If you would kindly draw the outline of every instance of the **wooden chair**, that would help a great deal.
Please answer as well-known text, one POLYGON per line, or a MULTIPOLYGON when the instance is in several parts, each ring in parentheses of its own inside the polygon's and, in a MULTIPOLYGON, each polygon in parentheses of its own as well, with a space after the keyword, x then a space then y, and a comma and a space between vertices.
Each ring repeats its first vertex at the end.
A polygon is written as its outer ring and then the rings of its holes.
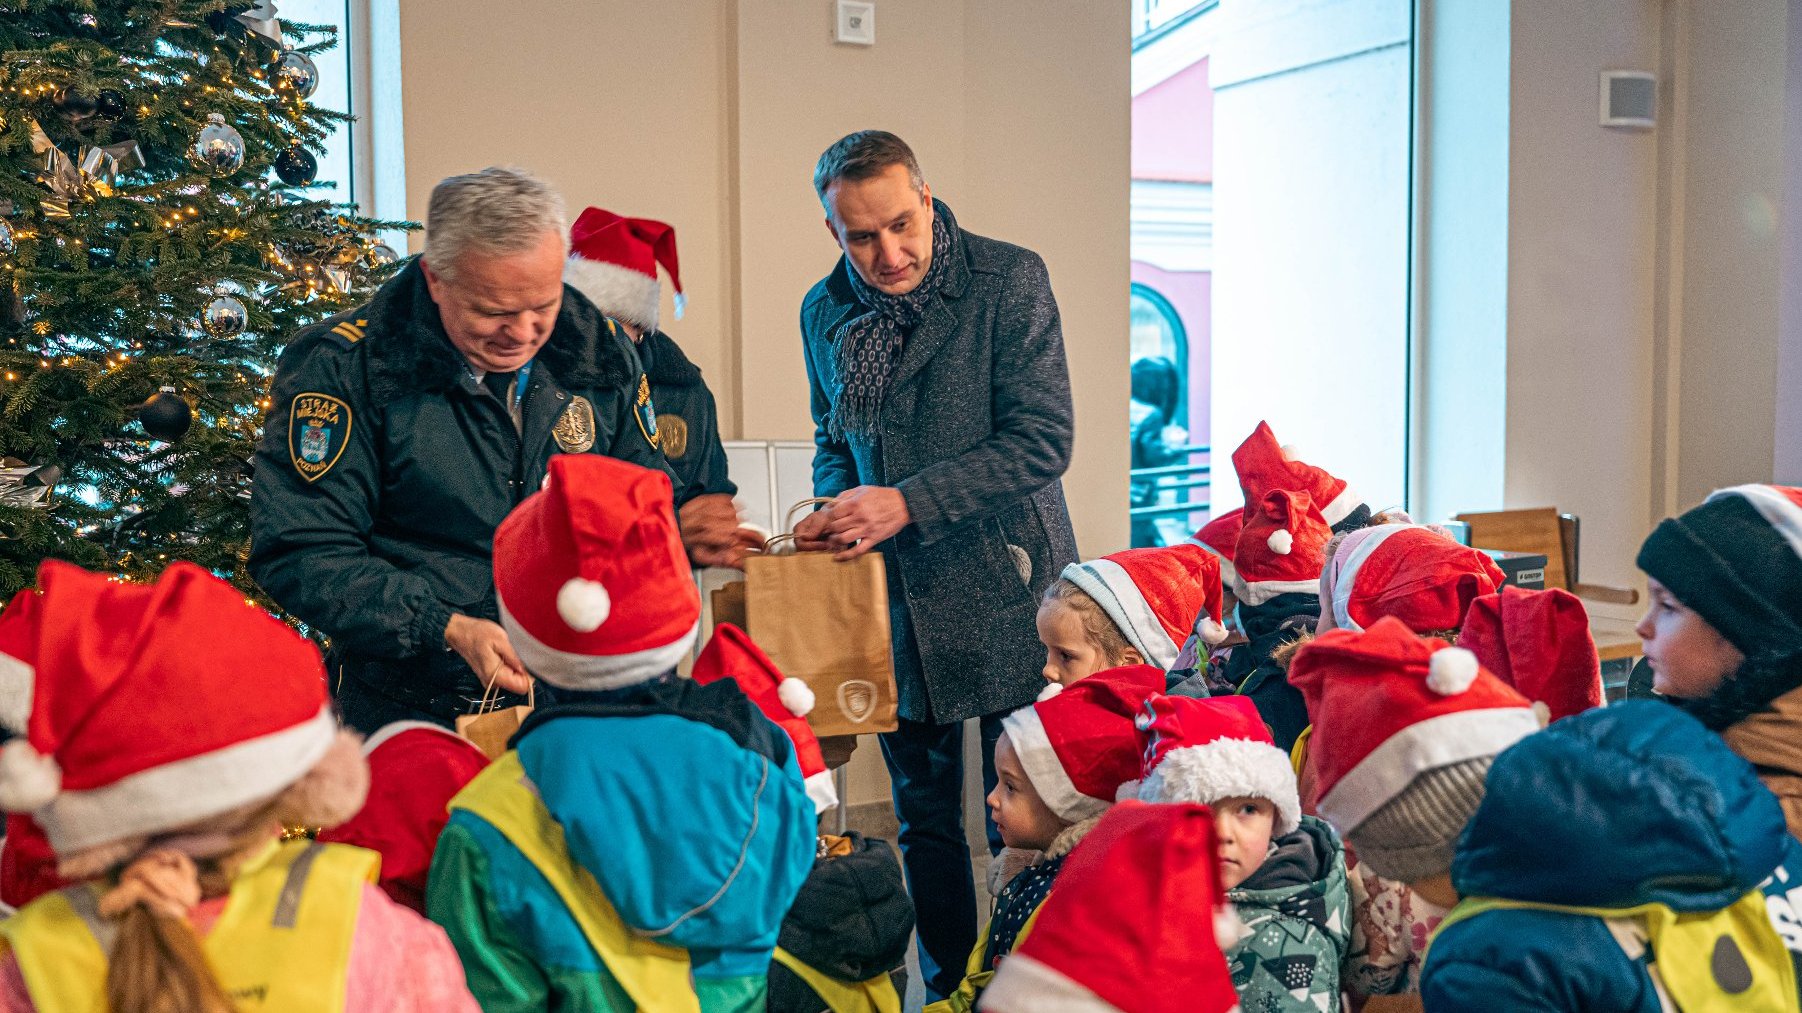
POLYGON ((1454 519, 1469 524, 1471 545, 1482 548, 1541 554, 1547 557, 1546 586, 1563 588, 1583 599, 1615 605, 1635 605, 1639 600, 1638 590, 1581 582, 1579 577, 1580 521, 1575 515, 1559 513, 1554 507, 1459 514, 1454 519))

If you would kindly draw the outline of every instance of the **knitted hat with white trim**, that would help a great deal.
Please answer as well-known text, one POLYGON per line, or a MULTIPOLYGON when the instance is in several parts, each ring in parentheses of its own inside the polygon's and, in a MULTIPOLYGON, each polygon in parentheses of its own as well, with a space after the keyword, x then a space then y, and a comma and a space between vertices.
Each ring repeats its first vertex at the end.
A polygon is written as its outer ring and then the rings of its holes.
POLYGON ((751 637, 734 624, 721 623, 698 656, 690 673, 696 683, 705 685, 723 678, 732 678, 751 701, 787 734, 794 748, 806 791, 818 815, 837 806, 838 797, 832 774, 826 767, 819 742, 806 719, 816 701, 813 690, 799 678, 785 677, 751 637))
POLYGON ((1272 802, 1277 812, 1276 836, 1291 833, 1299 827, 1301 811, 1295 770, 1287 753, 1279 749, 1251 699, 1244 696, 1194 698, 1160 695, 1149 697, 1136 722, 1143 741, 1144 768, 1138 798, 1150 802, 1191 802, 1210 806, 1225 798, 1260 798, 1272 802))
POLYGON ((1383 617, 1365 631, 1332 630, 1303 645, 1291 666, 1288 679, 1302 692, 1314 724, 1309 760, 1317 777, 1318 809, 1378 875, 1406 883, 1449 871, 1457 839, 1483 797, 1483 780, 1493 756, 1541 727, 1538 715, 1526 699, 1482 667, 1469 651, 1416 635, 1395 617, 1383 617))
POLYGON ((661 294, 656 270, 660 264, 669 275, 674 293, 675 316, 680 320, 685 304, 673 227, 664 222, 624 217, 592 206, 584 210, 572 226, 570 253, 564 272, 564 281, 590 300, 604 314, 632 324, 648 332, 658 329, 661 294))
POLYGON ((1716 490, 1704 503, 1677 517, 1663 520, 1646 539, 1638 555, 1638 566, 1704 619, 1748 659, 1710 698, 1678 702, 1716 731, 1727 727, 1802 683, 1802 488, 1753 484, 1716 490))
POLYGON ((1207 644, 1219 644, 1227 635, 1222 623, 1221 571, 1219 558, 1196 544, 1180 543, 1172 546, 1123 550, 1091 561, 1067 565, 1060 575, 1096 601, 1146 662, 1168 671, 1192 628, 1198 628, 1207 644))
POLYGON ((1343 536, 1325 565, 1320 580, 1322 611, 1317 633, 1336 628, 1362 630, 1382 616, 1394 616, 1420 635, 1460 628, 1472 601, 1499 588, 1506 577, 1487 553, 1462 545, 1433 528, 1418 525, 1384 524, 1360 529, 1343 536))
POLYGON ((1033 929, 1000 964, 979 1008, 990 1013, 1224 1013, 1237 1009, 1239 999, 1222 949, 1238 941, 1240 926, 1221 887, 1214 816, 1206 807, 1190 804, 1154 805, 1126 800, 1102 818, 1064 862, 1055 885, 1038 912, 1033 929), (1195 931, 1198 922, 1215 931, 1195 931))
POLYGON ((1139 665, 1106 670, 1077 681, 1058 694, 1005 716, 1001 724, 1029 780, 1051 812, 1066 823, 1076 823, 1101 813, 1114 802, 1122 785, 1137 780, 1141 763, 1135 719, 1146 698, 1164 689, 1164 671, 1153 666, 1139 665))
MULTIPOLYGON (((16 596, 6 624, 35 623, 35 634, 9 634, 16 662, 31 671, 24 734, 0 747, 0 808, 32 815, 67 871, 74 860, 283 796, 325 761, 339 740, 339 727, 327 697, 325 669, 315 647, 219 578, 189 562, 174 563, 151 585, 128 583, 52 559, 38 569, 38 592, 16 596), (246 673, 256 673, 254 691, 246 692, 246 673)), ((368 784, 352 739, 347 741, 358 773, 339 782, 345 797, 311 799, 322 806, 317 825, 347 818, 361 805, 368 784)))
POLYGON ((532 674, 555 687, 573 690, 613 690, 653 680, 671 671, 695 641, 700 617, 699 597, 678 532, 668 475, 598 454, 553 455, 543 487, 518 505, 495 531, 493 560, 500 619, 518 656, 532 674))

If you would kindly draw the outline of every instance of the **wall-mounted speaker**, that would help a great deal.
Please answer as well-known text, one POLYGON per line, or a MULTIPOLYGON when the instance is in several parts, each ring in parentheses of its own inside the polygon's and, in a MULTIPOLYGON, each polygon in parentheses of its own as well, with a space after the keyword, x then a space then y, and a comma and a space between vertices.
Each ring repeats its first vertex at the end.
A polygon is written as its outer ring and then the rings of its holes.
POLYGON ((1600 83, 1600 122, 1602 126, 1641 129, 1650 129, 1656 126, 1656 78, 1654 74, 1640 71, 1602 71, 1600 83))

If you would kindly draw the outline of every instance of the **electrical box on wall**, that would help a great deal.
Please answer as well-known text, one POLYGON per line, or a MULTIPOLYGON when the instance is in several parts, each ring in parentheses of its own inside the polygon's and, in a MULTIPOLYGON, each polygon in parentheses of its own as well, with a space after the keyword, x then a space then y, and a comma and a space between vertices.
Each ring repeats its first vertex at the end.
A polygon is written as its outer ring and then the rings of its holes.
POLYGON ((875 3, 857 0, 836 0, 835 35, 836 43, 869 46, 875 43, 875 3))
POLYGON ((1650 129, 1656 126, 1656 78, 1652 73, 1636 71, 1605 71, 1601 73, 1600 94, 1600 122, 1602 126, 1650 129))

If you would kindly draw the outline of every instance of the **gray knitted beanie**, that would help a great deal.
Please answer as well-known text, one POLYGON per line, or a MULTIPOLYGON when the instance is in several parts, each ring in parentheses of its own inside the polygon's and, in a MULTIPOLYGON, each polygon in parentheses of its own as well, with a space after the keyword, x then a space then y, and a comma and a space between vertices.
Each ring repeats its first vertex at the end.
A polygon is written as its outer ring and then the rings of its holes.
POLYGON ((1402 792, 1391 799, 1345 837, 1361 861, 1380 877, 1407 883, 1450 871, 1457 840, 1483 800, 1486 775, 1494 757, 1483 756, 1436 768, 1416 777, 1402 792))

